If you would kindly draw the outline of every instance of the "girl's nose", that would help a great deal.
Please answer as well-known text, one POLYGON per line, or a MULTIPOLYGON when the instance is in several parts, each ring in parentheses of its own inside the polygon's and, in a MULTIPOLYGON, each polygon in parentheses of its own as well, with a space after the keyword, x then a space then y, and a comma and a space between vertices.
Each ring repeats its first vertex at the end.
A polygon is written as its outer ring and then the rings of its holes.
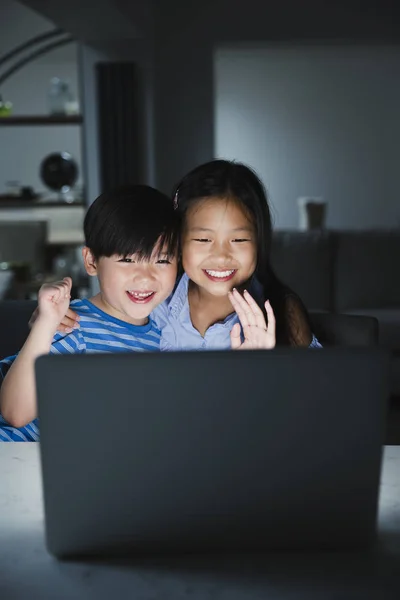
POLYGON ((225 260, 230 257, 230 248, 228 244, 224 243, 217 243, 219 244, 214 244, 213 253, 214 253, 214 257, 220 259, 225 260))

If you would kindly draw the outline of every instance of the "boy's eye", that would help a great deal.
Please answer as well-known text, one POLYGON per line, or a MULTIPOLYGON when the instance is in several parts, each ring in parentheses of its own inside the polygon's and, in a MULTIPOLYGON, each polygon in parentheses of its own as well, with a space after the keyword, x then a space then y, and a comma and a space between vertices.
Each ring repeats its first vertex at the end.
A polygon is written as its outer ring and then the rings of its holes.
POLYGON ((162 259, 158 259, 156 262, 156 264, 171 264, 171 262, 166 258, 162 259))
POLYGON ((210 242, 211 240, 207 238, 195 238, 194 241, 203 242, 210 242))
POLYGON ((240 242, 238 243, 245 242, 249 242, 252 240, 245 238, 237 238, 231 241, 236 242, 240 242))
POLYGON ((135 262, 133 258, 127 257, 123 257, 118 260, 118 262, 127 263, 133 263, 135 262))

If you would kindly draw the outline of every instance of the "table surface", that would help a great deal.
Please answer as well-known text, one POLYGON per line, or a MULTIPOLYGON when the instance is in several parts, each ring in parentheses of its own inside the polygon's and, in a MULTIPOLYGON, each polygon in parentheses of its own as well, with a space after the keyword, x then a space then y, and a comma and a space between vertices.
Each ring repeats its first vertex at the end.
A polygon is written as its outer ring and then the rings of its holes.
POLYGON ((378 526, 379 535, 376 548, 369 552, 358 553, 294 554, 270 554, 261 556, 209 557, 176 557, 172 558, 77 562, 58 562, 47 553, 44 543, 44 527, 38 444, 0 444, 0 598, 6 600, 18 600, 29 597, 44 600, 98 600, 121 597, 138 600, 209 600, 300 600, 305 599, 398 600, 400 596, 400 446, 389 446, 385 448, 381 481, 378 526))

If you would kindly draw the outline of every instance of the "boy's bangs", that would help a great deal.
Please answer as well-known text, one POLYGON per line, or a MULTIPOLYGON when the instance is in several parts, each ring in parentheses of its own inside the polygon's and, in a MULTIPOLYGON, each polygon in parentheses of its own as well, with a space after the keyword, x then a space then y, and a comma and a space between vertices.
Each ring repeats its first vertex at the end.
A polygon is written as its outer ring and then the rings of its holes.
POLYGON ((177 252, 178 236, 176 231, 172 230, 168 230, 161 233, 154 231, 152 232, 148 231, 146 236, 140 236, 131 232, 129 237, 124 236, 121 231, 117 234, 111 255, 115 254, 120 256, 127 257, 134 255, 140 260, 144 260, 148 261, 155 255, 157 257, 167 256, 168 260, 174 258, 177 252))

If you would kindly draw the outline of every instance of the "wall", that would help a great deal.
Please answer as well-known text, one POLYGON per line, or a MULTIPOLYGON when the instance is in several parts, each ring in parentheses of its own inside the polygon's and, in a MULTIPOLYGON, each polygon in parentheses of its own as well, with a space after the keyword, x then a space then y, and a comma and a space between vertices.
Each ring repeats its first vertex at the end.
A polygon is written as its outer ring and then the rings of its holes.
MULTIPOLYGON (((99 167, 100 163, 99 140, 97 122, 97 94, 95 72, 96 63, 101 62, 126 60, 135 62, 138 66, 139 90, 138 88, 140 117, 142 128, 139 132, 142 154, 138 157, 141 182, 154 185, 155 174, 154 159, 154 145, 153 124, 154 120, 153 107, 153 93, 152 52, 147 40, 140 39, 127 42, 112 43, 98 42, 94 46, 86 44, 81 44, 79 50, 79 71, 82 95, 82 107, 85 117, 82 130, 83 134, 83 154, 86 178, 87 201, 90 205, 101 192, 100 175, 99 167)), ((90 278, 91 293, 96 294, 99 290, 98 283, 96 278, 90 278)))
POLYGON ((215 152, 217 156, 241 160, 253 166, 267 185, 274 209, 276 227, 289 228, 298 227, 297 196, 323 196, 329 203, 327 225, 333 228, 368 228, 400 225, 399 181, 400 147, 400 121, 398 114, 400 103, 400 46, 372 46, 303 45, 254 48, 222 49, 216 53, 215 78, 216 141, 215 152))
POLYGON ((157 183, 162 189, 169 192, 177 180, 193 166, 214 156, 214 102, 213 51, 221 45, 243 42, 288 42, 294 44, 305 41, 347 40, 355 43, 372 44, 379 40, 399 40, 400 28, 395 2, 366 0, 362 5, 354 0, 339 0, 329 3, 318 0, 282 0, 278 3, 267 0, 204 0, 200 3, 189 3, 182 0, 170 0, 157 2, 156 21, 156 85, 155 92, 156 114, 156 161, 157 183))
MULTIPOLYGON (((31 185, 38 191, 45 191, 46 189, 39 176, 40 161, 48 154, 55 151, 68 151, 76 159, 81 172, 78 185, 82 185, 81 135, 80 126, 73 126, 28 126, 0 127, 0 146, 2 153, 0 164, 0 193, 5 193, 7 181, 16 180, 22 185, 31 185)), ((15 115, 48 113, 47 96, 50 78, 57 76, 69 80, 73 92, 78 96, 77 44, 74 43, 56 50, 28 64, 8 79, 1 87, 0 92, 6 100, 12 101, 15 115)), ((12 0, 2 0, 0 11, 0 56, 21 43, 38 34, 54 29, 55 25, 31 10, 12 0)), ((1 68, 1 73, 15 62, 11 61, 1 68)))
POLYGON ((67 3, 51 2, 44 0, 24 0, 24 4, 29 6, 75 36, 80 42, 79 63, 82 103, 85 120, 83 128, 84 136, 84 160, 87 177, 87 195, 89 203, 96 197, 100 189, 99 182, 99 151, 97 125, 97 90, 94 70, 97 62, 122 61, 133 61, 137 67, 139 116, 138 143, 141 150, 138 154, 135 171, 139 173, 141 182, 154 183, 155 179, 154 119, 153 58, 154 39, 153 0, 100 0, 96 5, 95 16, 93 10, 93 2, 88 0, 71 0, 67 3))
MULTIPOLYGON (((114 0, 114 6, 126 15, 126 19, 132 24, 136 21, 139 7, 139 21, 144 28, 141 40, 143 47, 139 54, 143 59, 145 111, 145 140, 142 151, 147 160, 143 178, 169 193, 180 177, 193 166, 215 156, 214 135, 215 131, 214 90, 214 51, 229 44, 269 42, 296 44, 300 43, 342 41, 365 45, 373 45, 381 41, 398 43, 400 36, 400 25, 396 0, 365 0, 362 4, 357 0, 337 0, 331 3, 318 0, 281 0, 277 3, 270 0, 204 0, 198 3, 176 0, 138 0, 133 3, 126 0, 114 0)), ((89 41, 96 39, 96 47, 108 56, 107 43, 107 27, 102 27, 100 33, 89 34, 95 26, 87 16, 88 1, 81 0, 83 10, 76 14, 76 30, 80 29, 89 41)), ((121 48, 113 54, 119 57, 128 56, 132 47, 134 56, 137 44, 126 39, 126 49, 121 48)), ((55 5, 42 0, 26 0, 48 11, 55 5)), ((70 16, 76 13, 67 5, 57 3, 57 11, 66 10, 70 16)), ((115 44, 122 37, 111 28, 109 38, 115 44)), ((103 8, 112 2, 102 2, 103 8)))

